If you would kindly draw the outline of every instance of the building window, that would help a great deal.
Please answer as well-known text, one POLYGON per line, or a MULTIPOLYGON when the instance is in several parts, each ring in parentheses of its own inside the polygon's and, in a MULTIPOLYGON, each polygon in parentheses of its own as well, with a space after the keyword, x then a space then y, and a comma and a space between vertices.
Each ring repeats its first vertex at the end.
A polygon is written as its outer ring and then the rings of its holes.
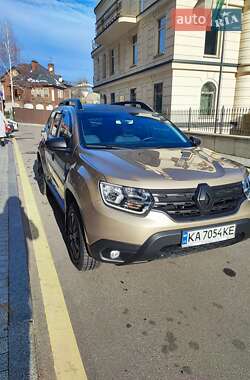
POLYGON ((204 54, 207 55, 217 55, 218 49, 218 31, 211 30, 213 31, 207 31, 206 34, 205 39, 205 43, 204 54))
POLYGON ((61 99, 63 98, 63 90, 58 90, 58 98, 61 99))
POLYGON ((36 110, 44 110, 44 105, 42 104, 37 104, 36 106, 36 110))
POLYGON ((33 104, 29 103, 25 103, 24 106, 25 109, 34 109, 34 108, 33 104))
POLYGON ((130 100, 131 102, 135 102, 136 100, 136 88, 132 88, 130 91, 130 100))
POLYGON ((107 104, 107 97, 104 93, 102 97, 103 99, 103 103, 106 104, 107 104))
POLYGON ((133 54, 132 61, 133 65, 137 65, 138 63, 138 48, 137 35, 135 35, 134 37, 133 35, 132 42, 133 54))
POLYGON ((111 104, 115 103, 115 93, 111 93, 111 104))
POLYGON ((106 78, 106 54, 104 54, 103 57, 102 73, 103 80, 104 79, 106 78))
POLYGON ((204 84, 201 90, 200 110, 200 112, 206 114, 211 115, 213 112, 215 107, 216 95, 216 86, 211 82, 206 82, 208 83, 204 84))
POLYGON ((113 48, 110 52, 110 75, 113 75, 115 72, 115 53, 113 48))
POLYGON ((156 112, 161 113, 162 113, 163 94, 163 83, 158 83, 154 85, 154 108, 156 112))
POLYGON ((42 98, 50 96, 49 95, 49 89, 47 88, 34 88, 30 90, 32 91, 31 92, 32 96, 37 97, 42 97, 42 98))
POLYGON ((162 54, 166 52, 166 18, 165 16, 158 20, 158 54, 162 54))
POLYGON ((143 12, 144 8, 144 0, 140 0, 139 3, 139 11, 140 13, 143 12))

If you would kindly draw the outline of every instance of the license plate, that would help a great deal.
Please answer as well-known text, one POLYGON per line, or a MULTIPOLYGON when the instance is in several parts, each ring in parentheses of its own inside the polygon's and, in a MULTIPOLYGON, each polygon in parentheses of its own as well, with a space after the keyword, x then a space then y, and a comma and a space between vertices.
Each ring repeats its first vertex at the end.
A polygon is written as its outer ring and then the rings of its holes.
POLYGON ((184 231, 182 235, 182 247, 190 247, 202 245, 219 242, 234 239, 236 235, 236 224, 231 224, 233 225, 220 226, 208 228, 197 230, 184 231))

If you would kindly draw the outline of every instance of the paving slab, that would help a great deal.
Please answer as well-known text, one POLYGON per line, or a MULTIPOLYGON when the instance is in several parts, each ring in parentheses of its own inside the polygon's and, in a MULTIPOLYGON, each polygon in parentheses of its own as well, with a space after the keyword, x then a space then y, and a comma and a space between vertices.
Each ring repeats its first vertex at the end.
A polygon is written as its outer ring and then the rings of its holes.
MULTIPOLYGON (((8 161, 8 156, 9 144, 4 147, 0 147, 0 218, 0 373, 8 370, 8 313, 9 309, 8 290, 8 228, 9 224, 8 217, 8 172, 9 168, 8 161)), ((2 377, 0 374, 0 380, 2 377)))
POLYGON ((0 254, 0 380, 11 379, 25 380, 28 379, 37 379, 32 321, 32 309, 30 293, 30 289, 28 265, 28 256, 25 236, 26 233, 23 226, 23 218, 20 198, 18 193, 17 176, 13 151, 12 142, 9 140, 5 147, 0 147, 0 254))

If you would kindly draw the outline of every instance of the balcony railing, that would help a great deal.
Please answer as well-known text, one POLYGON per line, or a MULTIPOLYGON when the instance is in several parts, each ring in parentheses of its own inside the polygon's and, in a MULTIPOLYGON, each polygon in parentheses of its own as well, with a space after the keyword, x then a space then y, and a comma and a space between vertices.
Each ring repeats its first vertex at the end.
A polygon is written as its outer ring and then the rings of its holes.
POLYGON ((120 17, 121 13, 122 6, 121 2, 117 2, 117 1, 111 5, 103 15, 96 23, 96 37, 97 37, 104 31, 115 21, 120 17))

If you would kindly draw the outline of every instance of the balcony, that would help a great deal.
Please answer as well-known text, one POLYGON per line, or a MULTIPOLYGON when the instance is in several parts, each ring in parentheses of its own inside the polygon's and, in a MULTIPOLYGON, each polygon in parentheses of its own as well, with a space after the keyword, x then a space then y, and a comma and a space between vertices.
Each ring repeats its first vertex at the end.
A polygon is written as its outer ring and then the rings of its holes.
POLYGON ((96 32, 95 43, 99 45, 108 42, 112 42, 116 40, 121 36, 128 32, 132 28, 134 27, 137 21, 136 16, 138 12, 137 0, 134 1, 132 9, 129 1, 127 0, 120 1, 116 1, 104 12, 102 16, 97 19, 96 26, 96 32))
POLYGON ((101 47, 101 45, 97 43, 95 39, 93 39, 92 42, 92 53, 100 47, 101 47))

